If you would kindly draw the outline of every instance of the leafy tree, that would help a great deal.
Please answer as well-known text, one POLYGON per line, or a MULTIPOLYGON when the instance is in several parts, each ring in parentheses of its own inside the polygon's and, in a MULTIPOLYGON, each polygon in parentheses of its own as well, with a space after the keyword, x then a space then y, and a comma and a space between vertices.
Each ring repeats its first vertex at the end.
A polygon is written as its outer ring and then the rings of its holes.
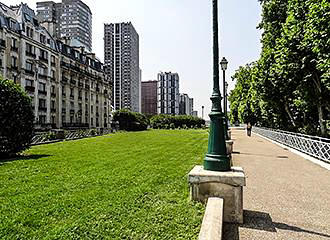
POLYGON ((263 30, 262 39, 262 50, 260 58, 257 62, 239 69, 234 76, 237 84, 230 97, 232 116, 232 120, 238 118, 243 121, 253 116, 256 124, 264 126, 312 134, 327 135, 327 120, 329 126, 330 101, 330 2, 326 0, 262 0, 262 20, 258 27, 263 30))
POLYGON ((0 158, 5 158, 11 155, 19 153, 29 148, 34 132, 34 116, 32 107, 31 100, 22 89, 21 87, 10 80, 5 80, 2 78, 0 78, 0 146, 0 158))
POLYGON ((131 131, 140 131, 147 130, 149 123, 149 122, 148 118, 144 115, 140 113, 132 112, 126 109, 122 109, 115 112, 113 116, 113 120, 119 122, 119 126, 120 130, 131 131))

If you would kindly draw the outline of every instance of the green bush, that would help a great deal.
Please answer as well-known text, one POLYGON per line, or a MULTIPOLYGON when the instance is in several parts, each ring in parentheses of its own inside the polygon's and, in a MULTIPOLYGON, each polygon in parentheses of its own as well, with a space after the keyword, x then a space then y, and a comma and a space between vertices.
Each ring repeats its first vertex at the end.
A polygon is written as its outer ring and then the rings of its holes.
POLYGON ((172 115, 157 115, 152 117, 150 121, 151 123, 151 127, 157 129, 161 128, 164 129, 172 128, 170 129, 178 128, 182 129, 195 128, 202 128, 205 124, 205 120, 201 119, 201 118, 185 115, 174 116, 172 115))
POLYGON ((147 130, 149 123, 149 122, 148 118, 144 115, 140 113, 132 112, 126 109, 121 109, 123 110, 116 111, 113 116, 113 121, 118 121, 120 130, 131 131, 140 131, 147 130))
POLYGON ((31 100, 20 86, 16 84, 10 80, 5 80, 0 76, 0 158, 5 158, 12 155, 22 152, 24 150, 29 148, 32 138, 34 134, 34 117, 31 100))

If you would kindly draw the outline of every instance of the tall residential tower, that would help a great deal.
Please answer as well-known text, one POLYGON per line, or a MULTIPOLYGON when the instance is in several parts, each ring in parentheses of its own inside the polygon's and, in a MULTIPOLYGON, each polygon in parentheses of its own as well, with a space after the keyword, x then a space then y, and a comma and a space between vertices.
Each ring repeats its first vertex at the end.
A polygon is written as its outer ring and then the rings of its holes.
POLYGON ((179 113, 179 103, 180 99, 179 88, 179 75, 176 73, 166 72, 162 72, 158 74, 158 114, 165 114, 178 115, 179 113))
POLYGON ((92 50, 92 14, 90 8, 84 3, 80 0, 63 0, 59 4, 52 1, 37 2, 37 16, 40 22, 44 25, 46 24, 48 29, 54 37, 59 38, 57 39, 64 38, 70 40, 70 46, 84 46, 90 53, 92 50))
POLYGON ((140 112, 141 101, 140 88, 141 81, 139 63, 139 36, 131 22, 126 23, 104 24, 104 49, 105 71, 113 81, 113 99, 114 109, 117 110, 125 108, 135 112, 140 112))

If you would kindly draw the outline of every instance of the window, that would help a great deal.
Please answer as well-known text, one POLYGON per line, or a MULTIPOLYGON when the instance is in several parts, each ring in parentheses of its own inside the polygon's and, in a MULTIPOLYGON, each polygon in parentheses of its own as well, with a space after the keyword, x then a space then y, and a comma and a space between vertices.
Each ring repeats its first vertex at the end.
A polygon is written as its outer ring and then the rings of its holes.
POLYGON ((39 91, 45 92, 46 90, 46 84, 44 83, 39 83, 39 91))
POLYGON ((46 122, 46 116, 44 115, 39 115, 39 123, 41 124, 45 124, 46 122))
POLYGON ((18 49, 17 48, 17 39, 16 38, 12 38, 11 45, 12 50, 18 49))
POLYGON ((34 81, 32 80, 27 79, 26 82, 26 86, 31 87, 35 86, 34 85, 34 81))
POLYGON ((11 61, 12 59, 11 64, 11 65, 13 68, 17 68, 17 57, 12 56, 11 61))
POLYGON ((46 108, 46 100, 44 99, 39 99, 39 107, 44 108, 46 108))
POLYGON ((26 43, 26 53, 31 55, 35 55, 35 46, 32 45, 28 43, 26 43))
POLYGON ((52 100, 51 103, 51 109, 55 109, 55 100, 52 100))
POLYGON ((44 66, 41 65, 39 68, 39 73, 43 75, 48 75, 48 69, 44 66))
POLYGON ((55 70, 51 70, 51 78, 55 79, 55 70))
POLYGON ((40 42, 43 44, 47 43, 46 42, 46 36, 42 34, 40 34, 40 42))
POLYGON ((33 64, 31 62, 27 61, 26 64, 26 70, 32 72, 33 70, 33 64))
POLYGON ((65 86, 62 86, 62 95, 65 96, 66 95, 65 86))
POLYGON ((70 88, 70 96, 73 97, 74 95, 74 89, 72 88, 70 88))
POLYGON ((54 65, 55 65, 55 56, 53 54, 51 57, 51 64, 54 65))
POLYGON ((48 62, 48 52, 44 50, 40 49, 40 59, 43 60, 47 60, 48 62))

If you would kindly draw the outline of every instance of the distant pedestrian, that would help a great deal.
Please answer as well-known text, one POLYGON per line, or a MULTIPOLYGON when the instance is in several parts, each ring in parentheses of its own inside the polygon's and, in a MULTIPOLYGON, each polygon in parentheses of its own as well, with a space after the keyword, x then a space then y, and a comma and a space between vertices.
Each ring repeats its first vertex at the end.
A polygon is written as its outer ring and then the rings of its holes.
POLYGON ((249 121, 247 124, 247 136, 251 137, 252 125, 249 121))

